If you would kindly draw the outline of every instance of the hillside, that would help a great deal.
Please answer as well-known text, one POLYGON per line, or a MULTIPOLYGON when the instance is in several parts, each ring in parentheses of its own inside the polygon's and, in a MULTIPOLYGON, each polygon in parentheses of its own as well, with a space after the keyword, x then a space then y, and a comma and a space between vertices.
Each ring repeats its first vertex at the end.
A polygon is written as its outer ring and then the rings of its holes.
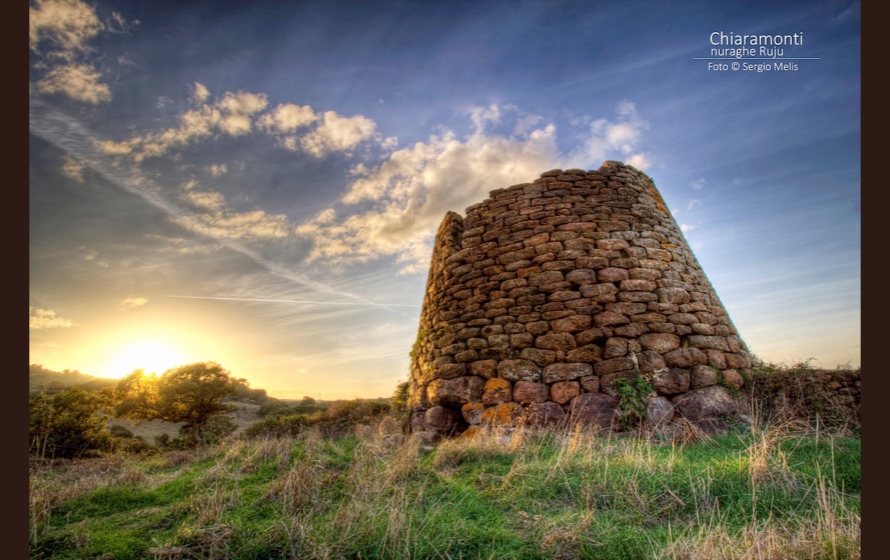
POLYGON ((29 369, 29 392, 41 390, 58 390, 73 387, 79 387, 87 390, 98 389, 114 385, 116 380, 88 375, 75 370, 54 371, 37 364, 30 364, 29 369))

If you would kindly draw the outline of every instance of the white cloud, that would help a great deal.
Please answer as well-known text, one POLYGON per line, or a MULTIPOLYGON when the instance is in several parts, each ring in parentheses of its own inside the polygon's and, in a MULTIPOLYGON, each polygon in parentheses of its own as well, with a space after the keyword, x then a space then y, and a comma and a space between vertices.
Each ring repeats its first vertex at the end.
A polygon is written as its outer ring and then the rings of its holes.
POLYGON ((73 180, 80 183, 84 183, 83 172, 85 166, 82 162, 73 157, 69 154, 65 154, 63 158, 62 172, 67 176, 73 180))
POLYGON ((694 210, 694 209, 699 207, 703 204, 701 200, 699 199, 691 199, 688 203, 686 209, 688 211, 694 210))
POLYGON ((218 107, 227 114, 251 115, 265 109, 268 104, 267 98, 265 94, 256 94, 240 91, 235 94, 230 92, 226 92, 221 100, 217 104, 218 107))
POLYGON ((634 167, 641 170, 645 170, 647 168, 652 164, 645 154, 639 153, 626 158, 625 163, 634 167))
POLYGON ((630 155, 625 160, 636 166, 646 163, 644 154, 637 150, 646 126, 629 101, 618 107, 619 121, 598 120, 588 130, 583 149, 566 155, 559 152, 556 141, 556 126, 540 118, 518 115, 514 106, 477 108, 467 113, 475 131, 462 139, 449 130, 388 154, 382 163, 372 169, 360 164, 351 171, 356 178, 338 202, 339 209, 328 208, 296 228, 296 233, 314 240, 309 260, 323 259, 330 264, 361 262, 392 255, 405 272, 424 271, 428 265, 434 233, 447 210, 459 211, 486 198, 490 190, 533 180, 544 170, 556 167, 569 168, 593 163, 597 166, 617 153, 624 156, 629 146, 630 155), (517 121, 511 135, 494 134, 485 130, 490 123, 502 123, 511 117, 517 121))
POLYGON ((278 239, 288 237, 292 227, 285 215, 270 215, 261 210, 246 212, 240 212, 222 211, 203 214, 175 217, 172 221, 189 230, 219 239, 278 239))
POLYGON ((196 104, 202 104, 206 101, 209 96, 209 92, 207 88, 203 85, 197 82, 194 82, 193 87, 193 95, 192 93, 191 101, 196 104))
POLYGON ((57 315, 55 311, 44 309, 29 307, 29 330, 35 330, 59 327, 71 327, 76 325, 73 322, 57 315))
POLYGON ((137 297, 135 298, 127 298, 121 301, 120 305, 122 309, 127 310, 132 309, 143 306, 148 303, 149 299, 142 297, 137 297))
POLYGON ((43 71, 43 77, 36 82, 36 91, 43 93, 60 93, 80 101, 95 104, 110 101, 111 93, 108 85, 100 82, 102 75, 89 59, 90 48, 87 43, 103 31, 122 33, 128 31, 132 25, 115 11, 104 25, 96 15, 95 8, 79 0, 34 0, 29 9, 29 48, 39 56, 35 68, 43 71))
POLYGON ((484 129, 487 124, 491 123, 495 124, 500 122, 501 118, 501 108, 495 104, 493 104, 486 108, 480 107, 474 107, 469 110, 469 115, 475 129, 480 130, 484 129))
POLYGON ((224 163, 217 165, 210 165, 210 171, 211 175, 215 177, 223 175, 227 173, 228 169, 227 165, 224 163))
POLYGON ((271 112, 264 115, 259 119, 258 124, 263 129, 275 132, 291 132, 299 128, 307 126, 317 121, 319 117, 310 106, 301 106, 294 104, 289 103, 285 104, 280 104, 271 112))
POLYGON ((114 33, 128 33, 132 27, 136 26, 140 23, 139 20, 127 21, 119 12, 112 12, 111 16, 106 21, 105 26, 107 31, 114 33))
POLYGON ((239 91, 236 95, 228 91, 216 105, 222 112, 222 117, 218 124, 221 130, 232 136, 239 136, 251 132, 251 116, 265 109, 268 103, 266 95, 239 91))
POLYGON ((209 254, 221 248, 222 245, 215 243, 209 243, 197 241, 194 239, 187 239, 179 237, 171 237, 153 234, 148 234, 145 239, 157 241, 161 243, 166 251, 182 255, 209 254))
POLYGON ((219 134, 237 137, 253 132, 254 127, 274 137, 280 147, 293 151, 303 151, 320 158, 335 152, 347 152, 362 142, 373 138, 384 151, 397 145, 397 137, 384 138, 375 133, 376 122, 361 115, 346 117, 331 110, 319 115, 310 107, 287 103, 278 105, 275 109, 265 112, 269 104, 266 94, 240 91, 236 93, 227 92, 216 103, 206 103, 211 94, 203 84, 195 82, 190 100, 195 107, 179 115, 177 125, 161 131, 150 131, 121 142, 107 141, 96 142, 95 146, 103 153, 117 155, 130 155, 136 162, 162 155, 175 148, 219 134), (294 131, 318 125, 301 135, 293 135, 294 131))
POLYGON ((120 143, 108 140, 109 141, 96 141, 95 145, 97 149, 103 153, 111 155, 125 155, 131 153, 134 147, 128 142, 120 142, 120 143))
POLYGON ((215 191, 196 191, 197 182, 190 181, 182 186, 181 198, 193 207, 199 213, 188 215, 180 215, 172 218, 174 222, 189 230, 220 239, 278 239, 288 237, 293 227, 288 221, 286 215, 270 215, 261 210, 237 212, 230 208, 223 194, 215 191))
POLYGON ((695 229, 699 226, 696 225, 682 224, 680 225, 682 233, 686 233, 695 229))
POLYGON ((81 251, 82 257, 85 260, 103 268, 108 268, 109 266, 108 262, 104 259, 100 259, 100 254, 98 250, 92 249, 88 249, 84 247, 80 247, 79 250, 81 251))
POLYGON ((29 37, 31 50, 38 51, 39 43, 45 40, 49 40, 64 51, 76 51, 85 49, 87 41, 95 36, 105 27, 96 15, 94 8, 77 0, 36 0, 29 10, 29 20, 30 28, 29 37))
MULTIPOLYGON (((172 149, 209 136, 219 132, 232 136, 240 136, 251 132, 253 116, 263 110, 268 104, 266 95, 240 91, 236 93, 226 92, 221 100, 214 104, 203 104, 180 115, 178 125, 161 131, 153 131, 122 142, 105 141, 96 143, 96 147, 105 153, 121 155, 131 154, 136 161, 141 161, 145 158, 160 156, 172 149)), ((201 84, 195 83, 192 100, 205 99, 210 95, 201 84)))
POLYGON ((224 197, 221 193, 213 191, 200 191, 190 190, 183 194, 183 199, 190 203, 195 208, 213 213, 221 212, 225 209, 226 205, 224 197))
POLYGON ((647 167, 650 163, 645 154, 638 151, 638 146, 641 142, 643 133, 650 126, 638 113, 634 103, 626 100, 620 103, 616 109, 618 120, 614 122, 607 119, 596 119, 589 126, 589 133, 582 146, 572 154, 574 159, 579 159, 587 161, 602 161, 608 159, 609 155, 618 153, 625 162, 640 169, 647 167))
POLYGON ((703 178, 699 178, 691 183, 692 188, 696 190, 700 190, 705 186, 706 182, 707 181, 703 178))
POLYGON ((349 117, 343 117, 332 111, 326 111, 323 116, 323 123, 313 131, 300 139, 300 146, 307 152, 317 157, 323 157, 333 152, 346 152, 373 135, 376 125, 372 120, 360 115, 349 117))
POLYGON ((110 90, 107 85, 99 82, 101 75, 97 70, 88 64, 78 63, 73 63, 52 67, 36 85, 37 89, 44 93, 63 93, 77 100, 95 104, 111 100, 110 90))

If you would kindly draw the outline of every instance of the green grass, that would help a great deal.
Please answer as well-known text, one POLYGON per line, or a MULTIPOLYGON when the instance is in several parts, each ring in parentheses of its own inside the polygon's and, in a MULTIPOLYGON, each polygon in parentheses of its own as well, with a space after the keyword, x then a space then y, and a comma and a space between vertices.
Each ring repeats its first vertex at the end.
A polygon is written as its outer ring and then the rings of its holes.
POLYGON ((78 461, 64 467, 38 469, 31 474, 31 558, 227 558, 250 559, 289 558, 440 558, 463 559, 624 558, 858 558, 860 554, 860 440, 856 432, 817 433, 802 424, 786 424, 681 444, 679 439, 626 437, 585 432, 514 432, 447 441, 430 450, 410 438, 400 445, 388 444, 382 431, 361 426, 353 435, 330 440, 311 430, 295 438, 241 440, 205 450, 126 457, 121 455, 78 461))

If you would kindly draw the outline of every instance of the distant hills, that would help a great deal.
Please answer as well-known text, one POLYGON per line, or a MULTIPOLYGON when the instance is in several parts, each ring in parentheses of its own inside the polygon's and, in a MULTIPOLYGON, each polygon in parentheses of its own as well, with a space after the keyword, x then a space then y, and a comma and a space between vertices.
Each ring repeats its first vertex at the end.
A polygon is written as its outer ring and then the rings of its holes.
POLYGON ((37 364, 30 364, 29 369, 29 392, 61 390, 72 387, 77 387, 87 390, 99 389, 115 385, 117 380, 92 376, 73 370, 54 371, 37 364))

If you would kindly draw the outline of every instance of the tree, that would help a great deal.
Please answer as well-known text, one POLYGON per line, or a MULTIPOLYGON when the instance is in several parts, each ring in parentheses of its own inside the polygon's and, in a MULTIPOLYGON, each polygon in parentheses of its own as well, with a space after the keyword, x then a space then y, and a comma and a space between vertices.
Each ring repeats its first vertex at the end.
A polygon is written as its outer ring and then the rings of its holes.
POLYGON ((95 454, 97 451, 110 448, 110 437, 105 429, 106 417, 103 411, 103 399, 97 395, 78 388, 71 388, 53 394, 39 393, 32 394, 29 399, 29 434, 30 452, 39 457, 73 458, 95 454))
POLYGON ((148 420, 157 419, 170 422, 184 422, 185 426, 180 429, 180 433, 196 444, 205 443, 218 439, 234 430, 234 424, 214 419, 232 407, 221 402, 224 398, 235 393, 240 381, 234 379, 228 371, 215 362, 199 362, 170 369, 160 376, 146 376, 142 370, 136 370, 118 384, 119 402, 116 411, 117 416, 148 420))

